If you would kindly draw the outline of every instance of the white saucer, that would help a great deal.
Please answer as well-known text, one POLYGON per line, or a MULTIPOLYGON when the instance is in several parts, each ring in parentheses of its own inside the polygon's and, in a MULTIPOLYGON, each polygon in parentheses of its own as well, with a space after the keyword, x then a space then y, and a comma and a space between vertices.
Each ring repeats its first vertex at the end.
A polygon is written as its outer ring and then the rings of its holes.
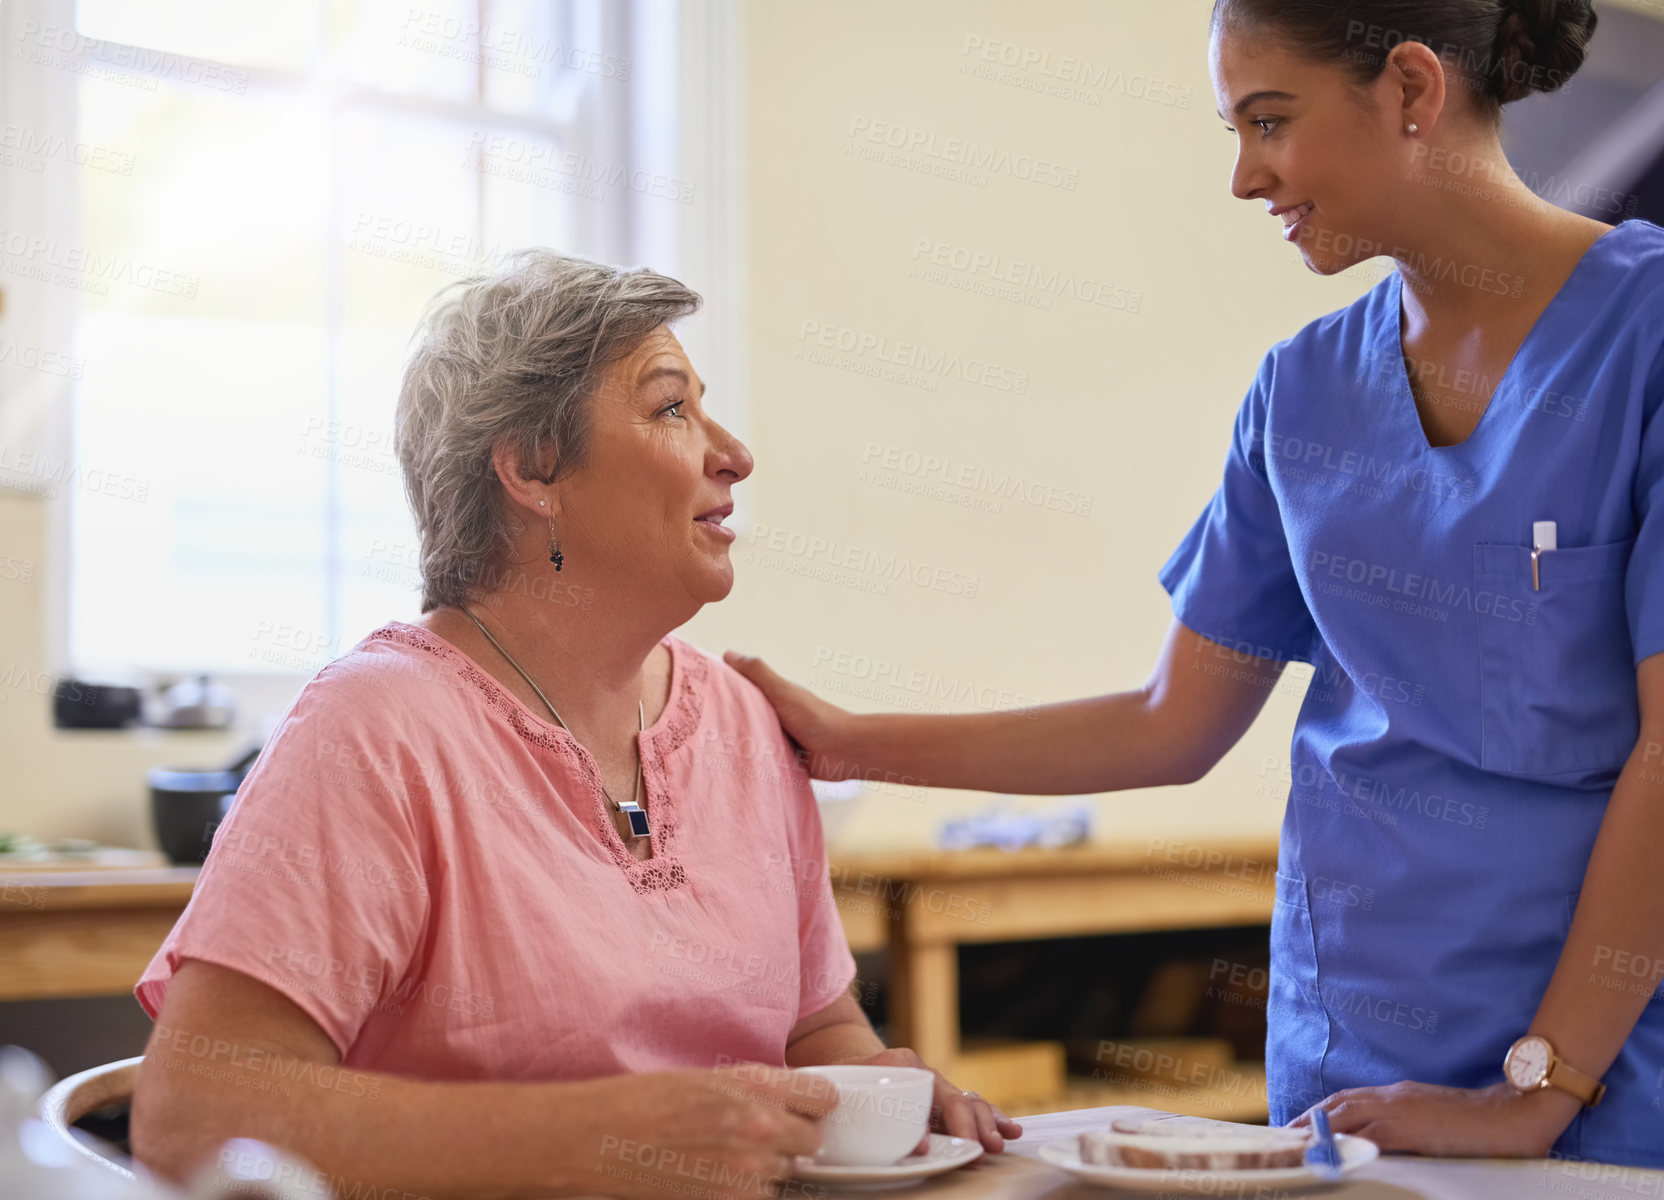
POLYGON ((911 1154, 894 1164, 886 1166, 839 1166, 820 1164, 810 1157, 798 1156, 793 1172, 795 1178, 850 1190, 873 1191, 909 1186, 926 1178, 953 1170, 978 1159, 984 1152, 979 1141, 931 1133, 927 1153, 911 1154))
MULTIPOLYGON (((1243 1189, 1252 1186, 1270 1186, 1284 1191, 1318 1187, 1339 1182, 1325 1179, 1309 1166, 1275 1169, 1221 1170, 1170 1170, 1133 1168, 1085 1163, 1079 1158, 1079 1139, 1072 1137, 1048 1141, 1037 1148, 1040 1159, 1083 1180, 1136 1192, 1205 1195, 1247 1194, 1243 1189)), ((1344 1176, 1379 1157, 1378 1145, 1367 1139, 1340 1133, 1335 1137, 1344 1176)))

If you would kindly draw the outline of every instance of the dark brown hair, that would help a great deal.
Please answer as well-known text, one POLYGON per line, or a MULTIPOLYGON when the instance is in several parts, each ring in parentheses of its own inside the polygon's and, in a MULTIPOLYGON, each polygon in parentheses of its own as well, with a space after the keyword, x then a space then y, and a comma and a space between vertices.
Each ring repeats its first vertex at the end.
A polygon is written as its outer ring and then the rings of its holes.
POLYGON ((1597 21, 1591 0, 1215 0, 1212 26, 1278 34, 1301 56, 1345 67, 1360 84, 1378 79, 1394 46, 1406 41, 1423 42, 1455 70, 1487 116, 1496 119, 1502 105, 1535 93, 1559 90, 1582 64, 1597 21))

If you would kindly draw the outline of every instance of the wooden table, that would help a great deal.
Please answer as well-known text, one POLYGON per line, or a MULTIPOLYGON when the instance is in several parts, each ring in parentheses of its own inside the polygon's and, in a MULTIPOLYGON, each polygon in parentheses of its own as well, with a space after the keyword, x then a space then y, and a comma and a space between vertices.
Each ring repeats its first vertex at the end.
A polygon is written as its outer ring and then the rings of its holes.
POLYGON ((959 1051, 957 947, 974 943, 1264 924, 1269 923, 1275 891, 1276 839, 1233 839, 1209 842, 1148 838, 1135 842, 1099 842, 1052 850, 931 852, 898 854, 833 854, 832 875, 835 895, 852 947, 858 950, 888 948, 891 967, 891 1042, 909 1047, 949 1074, 959 1051))
POLYGON ((198 869, 194 867, 161 867, 88 869, 38 868, 17 864, 0 866, 0 1001, 128 994, 190 898, 198 869))
MULTIPOLYGON (((835 894, 846 931, 856 950, 887 948, 891 960, 893 1041, 910 1046, 932 1063, 951 1064, 959 1051, 957 948, 972 943, 1268 923, 1274 894, 1275 839, 1243 839, 1206 843, 1154 838, 1049 850, 838 854, 831 868, 835 894)), ((189 899, 197 867, 74 869, 0 865, 0 1000, 128 993, 189 899)))
MULTIPOLYGON (((852 942, 889 947, 905 983, 897 1018, 919 1032, 958 1030, 954 954, 959 944, 1010 939, 1261 923, 1269 918, 1276 845, 1266 842, 1168 843, 1156 838, 1155 844, 1096 845, 1060 851, 838 856, 832 876, 852 942)), ((189 897, 197 868, 77 871, 0 869, 0 999, 128 993, 189 897)), ((1664 1196, 1664 1172, 1571 1162, 1451 1160, 1387 1157, 1323 1194, 1347 1200, 1519 1200, 1623 1200, 1664 1196)), ((1098 1200, 1116 1194, 1076 1180, 1034 1157, 1041 1142, 1107 1126, 1115 1117, 1149 1110, 1116 1106, 1025 1118, 1025 1135, 1010 1151, 907 1191, 916 1200, 1098 1200)), ((950 1033, 945 1048, 957 1051, 957 1033, 950 1033)), ((940 1058, 913 1039, 926 1058, 940 1058)))
MULTIPOLYGON (((1512 1200, 1623 1200, 1664 1196, 1664 1172, 1599 1164, 1532 1160, 1425 1159, 1406 1156, 1384 1156, 1316 1195, 1344 1200, 1512 1200)), ((1005 1155, 987 1156, 972 1166, 929 1180, 903 1194, 914 1200, 1103 1200, 1129 1194, 1083 1182, 1036 1158, 1040 1143, 1075 1136, 1084 1131, 1106 1128, 1116 1117, 1150 1112, 1142 1108, 1114 1107, 1056 1113, 1024 1119, 1024 1136, 1011 1144, 1005 1155)), ((1200 1192, 1208 1196, 1290 1198, 1301 1196, 1278 1189, 1215 1187, 1200 1192)), ((1162 1193, 1167 1197, 1183 1194, 1175 1190, 1162 1193)))

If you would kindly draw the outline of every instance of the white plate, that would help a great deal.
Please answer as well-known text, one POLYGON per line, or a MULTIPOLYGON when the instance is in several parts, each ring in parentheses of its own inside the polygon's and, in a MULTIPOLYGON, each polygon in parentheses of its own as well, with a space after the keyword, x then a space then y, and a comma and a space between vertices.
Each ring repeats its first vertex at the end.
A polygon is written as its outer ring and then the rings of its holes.
POLYGON ((911 1154, 890 1166, 836 1166, 817 1163, 810 1157, 798 1156, 793 1172, 796 1179, 854 1190, 872 1191, 908 1186, 929 1177, 947 1172, 974 1161, 984 1153, 978 1141, 931 1133, 926 1154, 911 1154))
MULTIPOLYGON (((1274 1169, 1220 1170, 1143 1169, 1085 1163, 1080 1158, 1078 1137, 1053 1140, 1038 1147, 1039 1158, 1084 1180, 1137 1192, 1206 1195, 1247 1194, 1239 1189, 1265 1185, 1285 1190, 1310 1188, 1331 1184, 1309 1166, 1274 1169)), ((1379 1157, 1379 1147, 1369 1139, 1339 1133, 1336 1138, 1343 1176, 1379 1157)))

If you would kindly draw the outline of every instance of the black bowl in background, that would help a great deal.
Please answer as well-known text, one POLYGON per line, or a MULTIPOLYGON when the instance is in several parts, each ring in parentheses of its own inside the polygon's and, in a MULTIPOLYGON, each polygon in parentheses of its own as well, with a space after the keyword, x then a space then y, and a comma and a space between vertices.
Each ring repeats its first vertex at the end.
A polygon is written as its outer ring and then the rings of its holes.
POLYGON ((208 770, 151 769, 148 774, 154 830, 162 850, 176 864, 199 864, 204 861, 212 844, 214 832, 230 811, 237 790, 259 752, 258 747, 229 768, 208 770))

